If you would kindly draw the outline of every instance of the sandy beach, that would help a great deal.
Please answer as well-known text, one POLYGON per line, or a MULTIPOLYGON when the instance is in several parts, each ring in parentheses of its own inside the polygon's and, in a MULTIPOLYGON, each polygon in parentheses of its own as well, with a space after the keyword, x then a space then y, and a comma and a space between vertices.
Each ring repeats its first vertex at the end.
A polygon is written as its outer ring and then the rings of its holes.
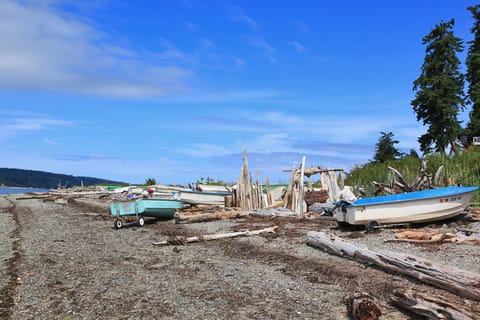
MULTIPOLYGON (((76 199, 63 204, 37 199, 21 199, 21 195, 5 195, 0 197, 0 301, 0 319, 348 319, 346 300, 356 292, 368 292, 379 304, 382 311, 381 319, 409 319, 413 317, 391 305, 392 291, 411 289, 444 297, 451 301, 467 304, 472 310, 480 311, 480 304, 400 275, 393 274, 325 253, 306 244, 306 232, 329 229, 346 239, 373 249, 407 253, 480 274, 480 256, 478 246, 467 244, 436 244, 419 246, 406 243, 385 243, 383 239, 392 238, 394 230, 386 229, 376 233, 366 234, 362 231, 342 231, 334 229, 335 223, 331 221, 300 221, 290 218, 260 218, 256 217, 189 224, 175 224, 171 221, 148 221, 144 227, 126 226, 119 230, 114 229, 107 202, 88 199, 76 199), (164 240, 173 235, 187 236, 261 228, 279 225, 278 231, 274 234, 220 240, 183 245, 155 246, 152 242, 164 240)), ((446 225, 436 225, 430 227, 453 229, 463 222, 457 221, 446 225)), ((468 227, 479 230, 478 221, 468 227)))

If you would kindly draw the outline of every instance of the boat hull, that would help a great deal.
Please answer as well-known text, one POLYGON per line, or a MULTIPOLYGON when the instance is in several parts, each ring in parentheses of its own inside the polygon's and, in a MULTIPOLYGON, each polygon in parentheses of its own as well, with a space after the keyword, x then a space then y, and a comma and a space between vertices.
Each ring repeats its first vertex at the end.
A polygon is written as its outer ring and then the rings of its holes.
POLYGON ((344 222, 353 225, 365 225, 373 221, 379 224, 414 223, 423 223, 451 218, 459 215, 464 212, 466 208, 469 204, 474 193, 479 188, 475 187, 448 187, 442 188, 372 198, 360 199, 352 205, 345 205, 336 209, 335 218, 340 222, 344 222))
POLYGON ((185 203, 193 205, 216 205, 221 207, 225 206, 225 196, 232 194, 229 192, 210 192, 198 191, 182 190, 180 193, 180 199, 185 203))
POLYGON ((114 216, 131 216, 136 215, 149 217, 168 218, 173 218, 174 214, 177 209, 181 209, 183 205, 182 201, 178 200, 166 199, 142 199, 134 201, 126 202, 117 202, 111 203, 111 214, 114 216))

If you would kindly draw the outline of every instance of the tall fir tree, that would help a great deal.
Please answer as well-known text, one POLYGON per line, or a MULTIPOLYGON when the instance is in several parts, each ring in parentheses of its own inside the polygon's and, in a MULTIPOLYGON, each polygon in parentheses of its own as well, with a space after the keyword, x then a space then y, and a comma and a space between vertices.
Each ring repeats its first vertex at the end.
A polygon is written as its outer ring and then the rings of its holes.
POLYGON ((465 106, 464 83, 464 76, 459 70, 460 62, 456 54, 463 51, 463 41, 459 38, 455 37, 453 33, 454 19, 447 22, 440 22, 428 35, 423 38, 422 44, 426 46, 426 54, 419 78, 414 81, 413 89, 416 93, 415 99, 410 102, 417 116, 417 121, 422 121, 428 128, 426 133, 418 138, 421 151, 425 154, 433 152, 445 154, 448 150, 457 153, 461 128, 458 114, 465 106))
POLYGON ((392 132, 381 132, 381 135, 376 145, 375 152, 374 161, 382 163, 389 160, 394 160, 403 155, 395 146, 399 141, 393 139, 394 135, 392 132))
POLYGON ((470 30, 473 35, 473 40, 468 42, 470 46, 469 47, 466 62, 467 70, 466 75, 466 79, 469 83, 468 92, 468 101, 473 106, 469 114, 469 121, 466 127, 462 142, 466 146, 472 145, 473 137, 480 136, 480 5, 477 5, 466 8, 471 12, 474 19, 474 25, 470 30))

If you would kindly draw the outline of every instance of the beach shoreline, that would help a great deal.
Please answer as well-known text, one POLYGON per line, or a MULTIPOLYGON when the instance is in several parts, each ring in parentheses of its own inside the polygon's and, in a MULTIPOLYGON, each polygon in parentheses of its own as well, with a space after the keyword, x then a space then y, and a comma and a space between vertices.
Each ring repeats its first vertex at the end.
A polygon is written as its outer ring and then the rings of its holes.
MULTIPOLYGON (((0 200, 0 251, 2 258, 0 263, 1 307, 2 316, 8 319, 219 319, 349 319, 345 299, 357 291, 364 291, 375 297, 382 309, 382 319, 410 319, 391 305, 390 300, 393 290, 424 290, 458 302, 464 299, 448 292, 331 255, 306 245, 306 232, 314 230, 330 230, 356 243, 377 249, 405 252, 426 258, 436 263, 448 261, 449 265, 480 274, 478 247, 464 244, 445 244, 426 247, 400 243, 384 243, 384 239, 392 236, 392 229, 368 235, 358 231, 353 232, 337 231, 333 221, 300 221, 293 218, 246 218, 187 224, 174 224, 172 220, 162 221, 148 220, 144 228, 128 225, 119 230, 114 230, 108 202, 100 199, 78 198, 61 204, 43 199, 30 199, 16 195, 1 195, 0 200), (195 236, 248 229, 259 229, 279 225, 278 231, 274 234, 219 240, 185 245, 155 246, 151 242, 167 239, 172 236, 195 236), (8 294, 13 295, 10 305, 6 299, 8 294)), ((478 302, 471 301, 472 308, 480 308, 478 302)), ((477 223, 470 228, 478 228, 477 223)))

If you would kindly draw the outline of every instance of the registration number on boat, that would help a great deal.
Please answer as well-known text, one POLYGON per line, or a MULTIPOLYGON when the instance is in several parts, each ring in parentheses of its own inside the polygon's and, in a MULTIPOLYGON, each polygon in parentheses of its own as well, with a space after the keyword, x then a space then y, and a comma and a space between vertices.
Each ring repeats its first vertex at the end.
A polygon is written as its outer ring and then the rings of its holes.
POLYGON ((459 200, 462 198, 459 196, 454 196, 456 197, 444 198, 440 198, 440 202, 442 203, 446 202, 450 202, 459 200))

